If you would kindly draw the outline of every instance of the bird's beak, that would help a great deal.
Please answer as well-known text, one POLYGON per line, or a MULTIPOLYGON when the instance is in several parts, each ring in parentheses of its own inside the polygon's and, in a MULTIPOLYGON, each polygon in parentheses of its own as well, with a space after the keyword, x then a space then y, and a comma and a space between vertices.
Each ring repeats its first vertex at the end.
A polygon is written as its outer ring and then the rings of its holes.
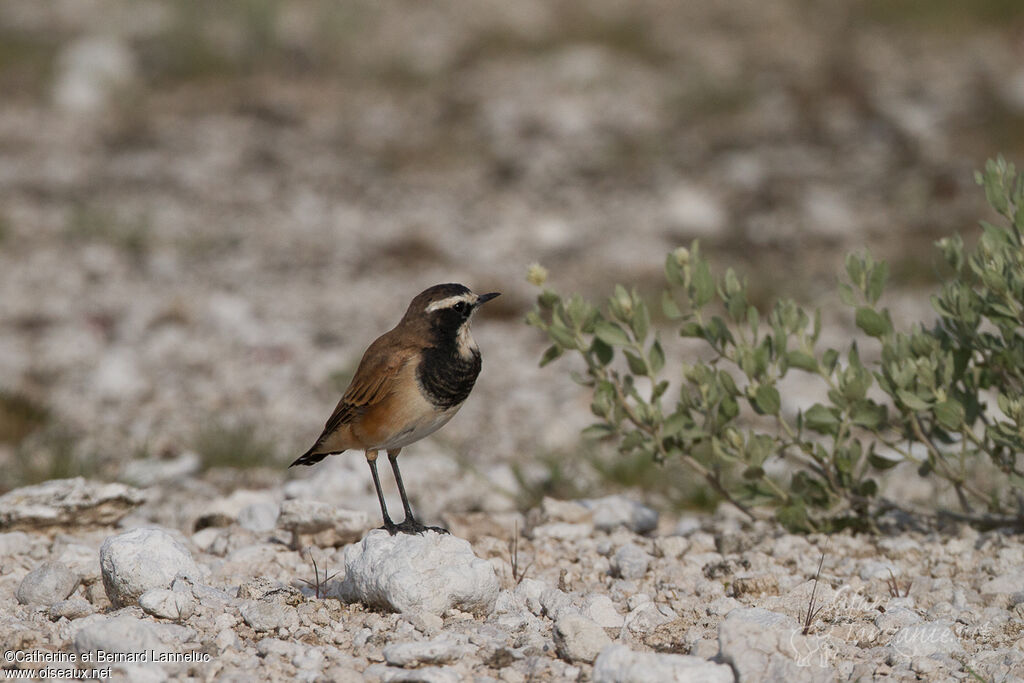
POLYGON ((499 296, 501 292, 493 292, 479 295, 475 306, 479 306, 486 302, 499 296))

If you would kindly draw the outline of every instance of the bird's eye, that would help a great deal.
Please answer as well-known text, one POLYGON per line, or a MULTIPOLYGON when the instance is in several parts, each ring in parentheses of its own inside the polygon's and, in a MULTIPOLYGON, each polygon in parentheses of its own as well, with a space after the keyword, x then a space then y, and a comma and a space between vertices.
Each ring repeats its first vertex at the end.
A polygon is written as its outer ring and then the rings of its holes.
POLYGON ((464 301, 459 301, 453 305, 453 310, 459 314, 463 314, 467 311, 468 305, 464 301))

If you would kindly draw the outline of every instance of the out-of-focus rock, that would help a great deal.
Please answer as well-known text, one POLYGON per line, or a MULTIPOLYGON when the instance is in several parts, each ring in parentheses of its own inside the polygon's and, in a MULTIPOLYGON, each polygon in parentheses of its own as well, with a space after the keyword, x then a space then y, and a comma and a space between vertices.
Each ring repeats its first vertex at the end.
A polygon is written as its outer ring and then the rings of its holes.
POLYGON ((293 547, 304 547, 310 545, 321 547, 339 547, 359 540, 372 525, 369 514, 362 511, 340 509, 332 505, 318 501, 300 500, 284 500, 280 505, 279 515, 276 522, 278 527, 293 532, 293 547))
POLYGON ((77 478, 51 480, 40 484, 12 490, 0 497, 0 530, 35 529, 48 527, 103 526, 113 525, 146 499, 140 490, 117 483, 104 483, 77 478))
POLYGON ((19 603, 29 605, 42 605, 49 606, 66 599, 73 593, 80 583, 80 577, 59 562, 47 562, 27 574, 21 582, 16 592, 16 596, 19 603))
POLYGON ((77 114, 89 114, 96 113, 108 107, 118 93, 123 92, 135 82, 137 70, 135 57, 128 45, 113 36, 86 36, 72 42, 57 57, 57 71, 53 92, 53 99, 57 106, 66 111, 77 114))
POLYGON ((633 651, 624 645, 614 644, 606 647, 601 651, 594 664, 593 679, 596 683, 639 683, 647 681, 698 681, 702 683, 731 683, 734 679, 733 670, 728 666, 708 661, 699 657, 674 654, 663 654, 633 651))

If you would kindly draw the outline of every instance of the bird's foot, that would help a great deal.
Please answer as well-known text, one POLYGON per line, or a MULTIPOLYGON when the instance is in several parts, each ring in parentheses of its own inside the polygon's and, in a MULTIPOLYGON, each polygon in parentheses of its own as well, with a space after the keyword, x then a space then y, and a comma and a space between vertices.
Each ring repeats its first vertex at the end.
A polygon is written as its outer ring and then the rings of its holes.
POLYGON ((421 534, 427 531, 432 531, 441 534, 451 534, 448 530, 444 528, 435 526, 428 526, 421 523, 412 518, 407 518, 405 521, 395 526, 397 532, 412 534, 421 534))

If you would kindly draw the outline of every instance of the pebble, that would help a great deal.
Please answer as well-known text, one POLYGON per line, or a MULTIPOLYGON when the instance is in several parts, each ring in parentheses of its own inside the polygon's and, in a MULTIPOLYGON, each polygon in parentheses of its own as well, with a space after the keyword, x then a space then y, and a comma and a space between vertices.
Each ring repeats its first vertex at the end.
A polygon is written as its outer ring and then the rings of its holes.
POLYGON ((570 662, 583 662, 592 663, 604 647, 611 644, 611 640, 603 628, 589 619, 579 614, 569 613, 559 617, 555 623, 554 634, 554 640, 559 656, 570 662))
POLYGON ((19 603, 29 605, 50 606, 67 598, 76 590, 80 582, 80 577, 68 569, 64 564, 56 562, 47 562, 27 574, 18 586, 16 596, 19 603))
POLYGON ((201 578, 201 572, 188 549, 172 535, 163 529, 153 528, 137 528, 106 539, 100 549, 100 560, 103 583, 111 603, 116 607, 134 604, 143 593, 151 588, 168 588, 178 575, 197 579, 201 578))
POLYGON ((733 670, 728 666, 708 661, 699 657, 674 654, 659 654, 647 652, 636 652, 623 645, 610 645, 602 650, 595 662, 593 674, 594 683, 615 683, 649 681, 699 681, 703 683, 732 683, 734 679, 733 670))

